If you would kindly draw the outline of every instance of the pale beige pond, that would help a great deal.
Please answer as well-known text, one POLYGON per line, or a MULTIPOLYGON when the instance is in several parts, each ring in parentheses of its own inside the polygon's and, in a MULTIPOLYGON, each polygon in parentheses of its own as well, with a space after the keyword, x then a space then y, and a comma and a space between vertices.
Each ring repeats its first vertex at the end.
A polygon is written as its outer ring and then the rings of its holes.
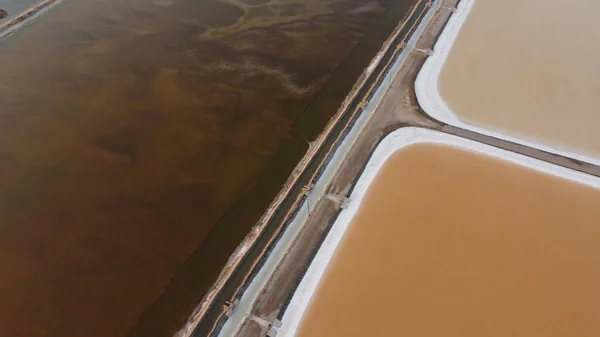
POLYGON ((564 1, 550 0, 476 0, 454 43, 440 75, 438 88, 444 101, 460 120, 469 124, 530 142, 538 143, 561 151, 574 152, 585 156, 600 158, 600 116, 598 102, 600 86, 600 22, 598 18, 600 2, 591 0, 564 1))
POLYGON ((325 272, 306 312, 296 335, 301 337, 362 336, 527 337, 600 336, 600 287, 600 190, 501 160, 461 149, 442 145, 418 144, 397 151, 385 164, 371 185, 325 272))

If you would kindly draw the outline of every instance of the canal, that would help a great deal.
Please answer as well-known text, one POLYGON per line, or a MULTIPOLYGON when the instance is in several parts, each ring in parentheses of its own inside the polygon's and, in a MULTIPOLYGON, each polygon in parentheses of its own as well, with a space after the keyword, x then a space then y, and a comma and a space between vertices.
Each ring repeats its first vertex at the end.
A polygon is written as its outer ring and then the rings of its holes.
POLYGON ((0 0, 0 9, 7 11, 8 15, 4 18, 0 20, 0 25, 11 18, 17 16, 28 9, 42 2, 44 0, 0 0))
POLYGON ((67 0, 0 43, 0 274, 0 335, 36 337, 170 336, 181 326, 217 276, 226 260, 264 211, 304 153, 339 106, 352 85, 413 3, 407 0, 297 0, 131 0, 67 0))

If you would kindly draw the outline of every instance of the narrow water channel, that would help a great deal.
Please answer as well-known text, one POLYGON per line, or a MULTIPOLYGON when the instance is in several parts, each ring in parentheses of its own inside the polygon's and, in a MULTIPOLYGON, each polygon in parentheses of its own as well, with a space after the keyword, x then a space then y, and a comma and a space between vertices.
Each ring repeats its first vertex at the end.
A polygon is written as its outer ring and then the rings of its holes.
POLYGON ((181 325, 215 279, 225 261, 272 200, 291 171, 336 109, 385 39, 411 7, 411 0, 306 0, 301 2, 280 0, 68 0, 0 43, 0 275, 0 336, 41 337, 171 336, 181 325))
POLYGON ((9 20, 13 17, 17 16, 28 9, 42 2, 44 0, 0 0, 0 9, 4 10, 8 13, 4 18, 0 19, 0 25, 9 20))

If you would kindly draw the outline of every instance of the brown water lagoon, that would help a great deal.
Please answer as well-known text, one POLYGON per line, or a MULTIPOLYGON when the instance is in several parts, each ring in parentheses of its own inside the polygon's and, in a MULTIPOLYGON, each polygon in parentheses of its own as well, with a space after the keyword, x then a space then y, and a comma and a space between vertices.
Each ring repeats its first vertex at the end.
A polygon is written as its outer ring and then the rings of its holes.
MULTIPOLYGON (((457 23, 458 35, 452 44, 448 43, 445 48, 451 48, 446 59, 438 61, 444 63, 435 86, 446 105, 462 123, 560 151, 597 159, 600 163, 600 134, 597 130, 600 120, 598 111, 597 93, 600 89, 600 48, 596 42, 600 39, 600 22, 597 18, 600 3, 586 0, 569 2, 537 0, 525 1, 465 0, 463 6, 465 10, 457 14, 467 18, 457 23), (466 13, 472 3, 472 8, 466 13)), ((443 47, 435 52, 444 55, 443 47)))
POLYGON ((421 143, 400 149, 389 158, 370 185, 328 265, 295 335, 300 337, 337 336, 446 336, 453 337, 500 336, 578 336, 597 336, 600 332, 597 316, 600 311, 600 244, 600 189, 531 169, 505 160, 456 147, 431 143, 421 143))
POLYGON ((363 0, 340 1, 182 0, 67 0, 0 43, 0 275, 0 336, 47 337, 168 336, 181 327, 238 243, 258 219, 307 148, 307 142, 316 137, 383 42, 411 6, 411 1, 363 0))

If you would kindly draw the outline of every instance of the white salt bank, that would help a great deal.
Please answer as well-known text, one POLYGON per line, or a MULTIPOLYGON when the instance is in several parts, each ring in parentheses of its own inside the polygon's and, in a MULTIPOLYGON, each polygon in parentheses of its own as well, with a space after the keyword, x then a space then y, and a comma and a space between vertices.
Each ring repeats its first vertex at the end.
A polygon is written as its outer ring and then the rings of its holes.
POLYGON ((596 163, 600 162, 600 43, 600 1, 588 0, 563 1, 551 0, 463 0, 436 46, 434 55, 429 58, 417 81, 419 101, 427 113, 445 122, 516 141, 528 145, 596 163))
POLYGON ((408 336, 487 337, 593 337, 600 335, 600 287, 600 198, 599 179, 466 140, 429 131, 418 130, 413 134, 398 130, 381 143, 352 193, 350 206, 340 214, 294 297, 283 319, 282 337, 311 337, 408 336))

